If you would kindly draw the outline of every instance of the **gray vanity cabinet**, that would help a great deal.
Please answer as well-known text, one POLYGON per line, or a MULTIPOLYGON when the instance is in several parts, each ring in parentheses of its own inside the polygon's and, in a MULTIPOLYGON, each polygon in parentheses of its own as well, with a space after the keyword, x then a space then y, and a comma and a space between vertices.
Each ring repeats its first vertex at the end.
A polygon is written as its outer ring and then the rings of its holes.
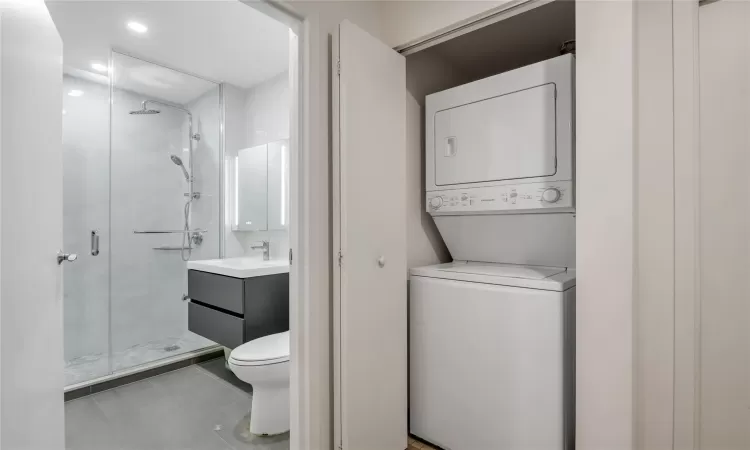
POLYGON ((195 270, 188 270, 188 294, 190 301, 188 308, 188 329, 193 332, 229 348, 233 348, 256 338, 289 330, 289 277, 287 273, 268 275, 242 279, 195 270))

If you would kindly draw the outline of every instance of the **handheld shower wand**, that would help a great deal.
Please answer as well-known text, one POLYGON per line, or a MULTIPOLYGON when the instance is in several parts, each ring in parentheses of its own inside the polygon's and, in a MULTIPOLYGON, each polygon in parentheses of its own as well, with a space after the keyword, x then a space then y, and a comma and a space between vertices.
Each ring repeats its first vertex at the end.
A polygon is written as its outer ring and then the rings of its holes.
POLYGON ((175 155, 171 155, 170 157, 173 163, 180 167, 182 170, 186 180, 189 184, 190 180, 190 175, 184 165, 182 159, 175 155))

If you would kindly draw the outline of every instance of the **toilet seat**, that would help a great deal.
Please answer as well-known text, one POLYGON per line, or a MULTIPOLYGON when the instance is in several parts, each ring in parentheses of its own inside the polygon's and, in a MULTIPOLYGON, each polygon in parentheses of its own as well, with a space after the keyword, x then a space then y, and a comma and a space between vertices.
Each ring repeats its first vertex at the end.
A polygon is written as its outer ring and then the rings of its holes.
POLYGON ((289 331, 275 334, 256 339, 241 345, 236 348, 230 353, 229 363, 239 366, 261 366, 281 363, 289 361, 289 331))

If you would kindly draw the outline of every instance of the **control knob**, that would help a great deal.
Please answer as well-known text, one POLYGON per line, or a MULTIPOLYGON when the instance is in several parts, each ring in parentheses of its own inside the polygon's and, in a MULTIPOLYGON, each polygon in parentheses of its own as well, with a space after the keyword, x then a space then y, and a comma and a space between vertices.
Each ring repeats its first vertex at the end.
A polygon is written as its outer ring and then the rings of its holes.
POLYGON ((443 202, 443 201, 442 197, 438 196, 437 197, 433 197, 430 201, 430 206, 433 210, 437 210, 438 209, 442 206, 443 202))
POLYGON ((561 196, 561 192, 556 188, 549 188, 544 190, 542 194, 542 201, 548 203, 554 203, 559 200, 561 196))

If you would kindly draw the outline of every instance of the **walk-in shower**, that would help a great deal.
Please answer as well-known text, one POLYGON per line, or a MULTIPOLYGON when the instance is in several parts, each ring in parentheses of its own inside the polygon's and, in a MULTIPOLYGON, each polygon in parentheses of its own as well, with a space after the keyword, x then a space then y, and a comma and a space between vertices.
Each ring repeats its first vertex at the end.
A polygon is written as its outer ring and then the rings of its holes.
POLYGON ((109 79, 105 81, 71 72, 64 76, 64 93, 79 91, 82 95, 64 95, 63 127, 64 157, 64 247, 80 255, 79 262, 64 267, 65 372, 68 389, 176 359, 188 358, 216 348, 214 343, 187 331, 187 273, 185 260, 221 258, 222 218, 221 212, 222 108, 222 85, 113 51, 109 79))

